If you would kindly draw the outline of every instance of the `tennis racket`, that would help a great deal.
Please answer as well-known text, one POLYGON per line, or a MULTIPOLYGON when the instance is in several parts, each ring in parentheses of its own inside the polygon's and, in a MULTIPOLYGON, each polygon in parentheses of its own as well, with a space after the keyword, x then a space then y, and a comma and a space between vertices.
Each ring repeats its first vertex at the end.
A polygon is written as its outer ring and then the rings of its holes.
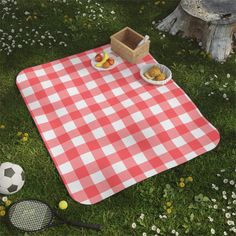
POLYGON ((102 226, 95 224, 87 224, 79 221, 77 222, 72 222, 64 219, 55 212, 48 204, 38 200, 23 200, 15 203, 9 208, 8 213, 8 219, 11 225, 15 228, 22 231, 28 232, 32 232, 39 231, 45 229, 49 227, 58 226, 64 224, 96 230, 100 230, 102 226), (60 221, 56 222, 56 217, 60 221))

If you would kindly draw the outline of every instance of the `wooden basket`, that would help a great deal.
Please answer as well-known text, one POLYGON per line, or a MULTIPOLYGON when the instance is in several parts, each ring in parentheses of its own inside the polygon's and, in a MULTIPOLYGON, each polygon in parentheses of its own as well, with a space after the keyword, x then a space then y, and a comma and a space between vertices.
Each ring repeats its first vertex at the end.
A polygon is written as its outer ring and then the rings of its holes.
POLYGON ((149 53, 150 42, 149 40, 142 44, 143 45, 137 46, 139 42, 144 39, 144 36, 136 32, 130 28, 129 27, 125 27, 125 28, 118 32, 114 34, 110 37, 111 39, 111 49, 115 52, 120 56, 125 59, 131 63, 137 63, 138 61, 149 53))

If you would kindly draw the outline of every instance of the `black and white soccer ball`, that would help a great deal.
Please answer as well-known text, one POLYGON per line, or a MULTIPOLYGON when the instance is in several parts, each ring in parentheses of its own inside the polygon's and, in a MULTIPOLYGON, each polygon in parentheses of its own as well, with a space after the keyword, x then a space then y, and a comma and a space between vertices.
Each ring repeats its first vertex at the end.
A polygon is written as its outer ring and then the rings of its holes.
POLYGON ((25 174, 23 170, 19 165, 8 162, 7 162, 0 164, 0 194, 9 195, 13 194, 17 192, 23 187, 25 180, 25 174))

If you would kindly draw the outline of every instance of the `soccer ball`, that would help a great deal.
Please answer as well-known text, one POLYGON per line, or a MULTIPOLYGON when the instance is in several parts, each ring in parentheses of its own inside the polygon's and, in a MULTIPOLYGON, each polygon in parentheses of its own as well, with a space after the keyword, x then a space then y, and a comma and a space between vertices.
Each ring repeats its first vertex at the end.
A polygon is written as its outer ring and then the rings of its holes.
POLYGON ((23 187, 25 180, 25 174, 23 170, 20 166, 9 162, 5 162, 0 165, 0 194, 8 195, 13 194, 17 192, 23 187))

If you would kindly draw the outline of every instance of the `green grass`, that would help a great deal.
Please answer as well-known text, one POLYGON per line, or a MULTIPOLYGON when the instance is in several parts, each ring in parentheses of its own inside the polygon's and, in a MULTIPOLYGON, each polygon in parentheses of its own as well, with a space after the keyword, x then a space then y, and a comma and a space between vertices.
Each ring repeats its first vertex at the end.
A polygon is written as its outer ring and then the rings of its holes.
MULTIPOLYGON (((22 22, 20 26, 38 27, 41 23, 44 28, 54 32, 59 41, 63 40, 67 43, 67 47, 59 46, 57 42, 51 47, 38 45, 30 47, 26 45, 7 56, 4 52, 0 53, 0 124, 5 124, 5 129, 0 129, 0 162, 10 161, 21 165, 25 170, 27 179, 25 185, 21 191, 9 198, 14 201, 20 199, 35 198, 43 200, 56 207, 59 201, 65 198, 69 203, 69 209, 60 214, 70 219, 81 219, 87 222, 101 223, 103 227, 102 232, 98 233, 92 231, 64 226, 53 228, 36 235, 101 235, 106 236, 117 235, 142 235, 142 231, 152 235, 150 228, 155 223, 162 231, 162 235, 170 235, 171 230, 175 229, 182 235, 210 235, 210 229, 214 228, 219 236, 223 235, 223 231, 229 231, 224 214, 221 209, 227 207, 227 202, 221 198, 224 189, 228 194, 236 190, 234 186, 222 184, 222 178, 215 175, 223 168, 229 171, 222 173, 229 179, 236 180, 236 172, 234 171, 236 154, 235 139, 235 125, 236 121, 235 110, 235 84, 236 74, 235 69, 236 59, 234 55, 223 65, 213 61, 202 55, 197 43, 189 40, 167 35, 163 40, 160 34, 152 26, 152 22, 161 19, 170 13, 179 2, 175 0, 156 5, 154 0, 120 1, 98 1, 104 8, 104 19, 90 21, 85 17, 74 17, 74 6, 79 5, 69 1, 69 5, 58 3, 49 3, 49 1, 30 1, 18 0, 19 9, 17 13, 22 22), (175 80, 187 93, 205 116, 219 131, 221 135, 221 142, 217 148, 185 164, 144 181, 95 205, 87 206, 76 203, 69 197, 63 184, 47 151, 15 84, 16 75, 24 68, 43 63, 96 47, 109 42, 109 36, 123 27, 128 25, 141 33, 151 35, 151 53, 160 62, 172 68, 175 80), (166 220, 159 219, 159 214, 165 214, 164 203, 169 200, 173 201, 173 211, 166 220), (179 177, 193 176, 194 180, 183 190, 176 186, 179 177), (194 198, 201 193, 209 198, 215 198, 220 209, 214 210, 207 206, 215 204, 210 201, 198 201, 194 198), (16 135, 18 131, 29 132, 29 142, 21 143, 16 135), (138 218, 141 213, 145 213, 145 219, 139 223, 137 229, 131 230, 131 224, 138 218), (34 21, 26 21, 25 11, 35 12, 38 18, 34 21), (70 36, 65 38, 53 31, 58 29, 66 33, 70 36), (171 185, 171 192, 163 196, 167 184, 171 185), (211 188, 211 183, 215 183, 220 188, 219 192, 211 188), (72 22, 64 23, 65 14, 72 18, 72 22), (206 217, 213 216, 214 222, 210 223, 206 217), (228 101, 223 98, 223 93, 227 94, 228 101), (212 80, 214 73, 219 77, 212 80), (227 73, 231 74, 231 78, 226 78, 227 73), (228 81, 227 88, 222 86, 228 81), (205 85, 206 81, 210 81, 210 85, 205 85), (109 12, 115 11, 114 15, 109 12), (207 95, 214 92, 212 96, 207 95), (98 26, 99 21, 102 26, 98 26)), ((0 235, 25 235, 9 228, 4 218, 0 218, 0 235)), ((17 26, 15 22, 8 18, 0 23, 0 27, 7 31, 17 26)), ((226 211, 235 212, 236 206, 232 204, 232 208, 226 211)), ((85 3, 80 7, 86 11, 86 1, 81 1, 85 3)), ((94 0, 88 5, 95 5, 94 0)))

